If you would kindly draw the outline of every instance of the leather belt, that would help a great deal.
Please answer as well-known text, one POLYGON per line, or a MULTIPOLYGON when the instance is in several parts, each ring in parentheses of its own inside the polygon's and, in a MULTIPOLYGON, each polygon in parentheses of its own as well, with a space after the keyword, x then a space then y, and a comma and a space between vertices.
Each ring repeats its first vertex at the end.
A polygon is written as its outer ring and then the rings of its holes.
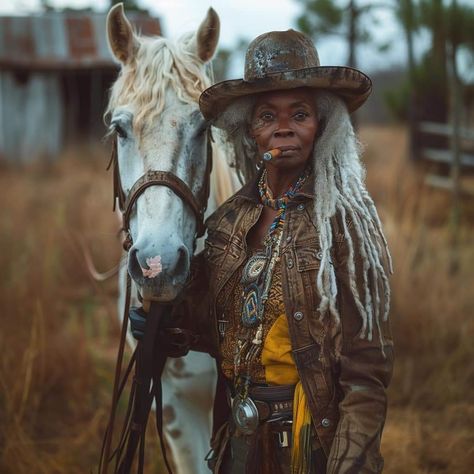
POLYGON ((278 420, 291 419, 293 411, 293 397, 295 388, 294 384, 281 386, 254 386, 249 389, 249 396, 243 399, 237 396, 232 400, 232 415, 236 427, 242 434, 252 434, 261 422, 274 422, 278 420))
POLYGON ((257 408, 260 422, 266 421, 270 421, 287 417, 291 417, 293 413, 293 398, 295 389, 295 385, 283 385, 279 386, 255 386, 250 388, 249 395, 257 408))

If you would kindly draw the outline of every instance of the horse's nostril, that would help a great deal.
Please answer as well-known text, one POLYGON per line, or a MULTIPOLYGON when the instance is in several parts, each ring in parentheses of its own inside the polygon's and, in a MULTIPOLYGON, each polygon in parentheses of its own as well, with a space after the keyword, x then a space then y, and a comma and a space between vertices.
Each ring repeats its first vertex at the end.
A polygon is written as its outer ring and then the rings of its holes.
POLYGON ((138 260, 138 249, 132 247, 129 252, 128 258, 129 266, 129 270, 133 278, 140 278, 142 275, 141 268, 140 264, 138 260))
POLYGON ((175 274, 178 275, 182 275, 187 273, 189 266, 189 253, 186 247, 182 246, 178 248, 178 257, 175 268, 175 274))

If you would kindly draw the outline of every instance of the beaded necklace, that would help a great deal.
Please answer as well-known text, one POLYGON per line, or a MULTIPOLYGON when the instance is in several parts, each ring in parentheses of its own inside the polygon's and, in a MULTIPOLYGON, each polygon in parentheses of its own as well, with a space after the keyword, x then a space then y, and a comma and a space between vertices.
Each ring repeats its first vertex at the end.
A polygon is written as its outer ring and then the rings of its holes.
POLYGON ((275 235, 281 232, 285 221, 287 205, 288 203, 302 187, 307 178, 310 173, 310 169, 308 167, 298 179, 295 184, 286 191, 282 197, 274 199, 267 185, 267 172, 265 168, 258 182, 258 188, 262 204, 279 211, 271 225, 267 236, 264 243, 266 247, 268 243, 267 240, 274 240, 275 235))
POLYGON ((281 197, 275 199, 268 188, 266 169, 258 181, 258 188, 262 203, 278 211, 277 215, 270 226, 268 233, 264 240, 264 251, 252 256, 244 267, 241 280, 243 286, 242 299, 242 309, 241 322, 246 334, 237 340, 234 361, 234 382, 241 401, 247 398, 250 382, 250 366, 259 354, 263 343, 263 317, 265 304, 268 298, 274 268, 280 253, 280 247, 286 214, 287 204, 301 188, 309 175, 311 170, 307 168, 290 189, 281 197))

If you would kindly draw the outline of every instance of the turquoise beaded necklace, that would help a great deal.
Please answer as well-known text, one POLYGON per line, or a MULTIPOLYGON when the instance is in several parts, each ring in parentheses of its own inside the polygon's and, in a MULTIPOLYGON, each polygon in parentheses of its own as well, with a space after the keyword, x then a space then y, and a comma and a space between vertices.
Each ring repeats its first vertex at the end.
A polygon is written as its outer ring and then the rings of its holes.
POLYGON ((302 175, 298 179, 295 184, 286 191, 282 197, 278 198, 273 198, 270 193, 267 183, 267 173, 265 168, 258 182, 258 188, 262 204, 278 211, 277 215, 270 226, 268 234, 265 240, 265 243, 274 241, 276 235, 278 235, 282 230, 286 215, 287 204, 301 188, 306 180, 310 173, 310 169, 306 168, 302 175))

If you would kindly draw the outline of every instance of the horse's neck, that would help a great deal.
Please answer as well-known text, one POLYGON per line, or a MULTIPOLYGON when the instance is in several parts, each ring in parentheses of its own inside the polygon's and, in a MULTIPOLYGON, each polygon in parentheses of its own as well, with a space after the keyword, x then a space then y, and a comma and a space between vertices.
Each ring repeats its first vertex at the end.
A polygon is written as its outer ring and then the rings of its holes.
POLYGON ((239 189, 240 185, 237 175, 234 169, 229 166, 227 162, 227 157, 225 156, 226 150, 215 143, 212 144, 213 160, 213 166, 211 174, 211 191, 208 203, 206 216, 212 214, 216 209, 239 189))

